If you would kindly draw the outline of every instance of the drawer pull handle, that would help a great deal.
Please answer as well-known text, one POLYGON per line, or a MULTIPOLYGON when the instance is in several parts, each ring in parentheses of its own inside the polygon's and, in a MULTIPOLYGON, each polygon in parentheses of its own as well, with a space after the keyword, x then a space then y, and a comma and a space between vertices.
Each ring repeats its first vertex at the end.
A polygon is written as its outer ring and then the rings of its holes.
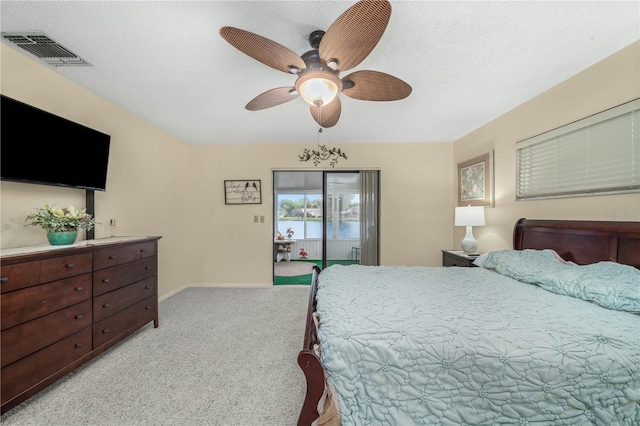
POLYGON ((79 286, 81 287, 76 287, 76 291, 83 291, 83 287, 79 286))
POLYGON ((75 346, 76 348, 80 348, 84 345, 81 343, 76 343, 75 346))
POLYGON ((112 259, 116 259, 116 256, 115 255, 111 255, 110 257, 109 255, 109 259, 114 260, 112 259))
POLYGON ((140 251, 141 253, 145 253, 146 251, 146 249, 141 249, 140 251))
POLYGON ((109 308, 110 306, 110 304, 106 303, 104 304, 103 305, 104 308, 109 308))
POLYGON ((109 283, 110 280, 108 278, 104 278, 106 279, 103 279, 103 283, 109 283))
POLYGON ((74 266, 74 264, 72 263, 70 263, 65 266, 68 268, 73 268, 74 266))
POLYGON ((75 319, 82 319, 85 317, 81 314, 79 314, 75 316, 75 319))
POLYGON ((146 271, 147 270, 151 269, 151 266, 145 266, 146 271))
POLYGON ((102 333, 103 332, 105 334, 109 333, 111 331, 108 329, 103 329, 102 333))
POLYGON ((151 306, 146 306, 145 309, 148 310, 152 309, 151 306))
POLYGON ((145 286, 145 289, 149 289, 152 287, 148 286, 145 286))
POLYGON ((8 282, 9 278, 7 277, 2 277, 1 279, 0 277, 0 282, 3 283, 4 283, 8 282))

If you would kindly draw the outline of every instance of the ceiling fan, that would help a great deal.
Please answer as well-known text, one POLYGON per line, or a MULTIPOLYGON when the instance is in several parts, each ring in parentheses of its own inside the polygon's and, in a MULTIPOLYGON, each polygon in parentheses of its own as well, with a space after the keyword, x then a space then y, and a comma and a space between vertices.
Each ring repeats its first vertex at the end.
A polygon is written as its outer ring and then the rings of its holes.
POLYGON ((229 43, 244 53, 260 62, 277 70, 293 74, 297 76, 294 86, 274 88, 257 96, 244 107, 252 112, 280 105, 301 96, 310 106, 311 115, 320 126, 326 128, 334 126, 340 118, 341 110, 340 92, 351 98, 368 101, 391 101, 406 98, 411 92, 411 86, 398 78, 378 71, 356 71, 344 77, 338 77, 341 72, 354 68, 364 60, 378 43, 388 24, 391 13, 391 6, 388 0, 360 0, 338 17, 326 32, 319 30, 310 33, 309 40, 312 49, 300 56, 283 45, 261 36, 241 29, 225 26, 220 29, 220 35, 229 43))

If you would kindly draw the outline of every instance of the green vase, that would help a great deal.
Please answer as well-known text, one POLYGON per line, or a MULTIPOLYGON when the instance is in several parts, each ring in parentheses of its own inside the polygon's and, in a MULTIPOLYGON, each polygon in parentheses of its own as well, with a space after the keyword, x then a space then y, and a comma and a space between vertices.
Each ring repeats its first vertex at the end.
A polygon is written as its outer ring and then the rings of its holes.
POLYGON ((51 245, 69 245, 74 243, 77 237, 77 230, 72 231, 52 232, 47 233, 47 238, 51 245))

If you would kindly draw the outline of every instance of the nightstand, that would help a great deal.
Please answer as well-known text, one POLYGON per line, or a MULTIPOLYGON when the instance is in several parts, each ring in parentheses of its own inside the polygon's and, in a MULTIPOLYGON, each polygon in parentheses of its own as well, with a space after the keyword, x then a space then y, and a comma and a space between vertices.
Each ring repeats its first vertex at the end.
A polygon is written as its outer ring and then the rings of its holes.
POLYGON ((462 251, 446 250, 442 250, 442 266, 449 267, 453 266, 464 267, 477 267, 472 263, 479 255, 467 255, 462 251))

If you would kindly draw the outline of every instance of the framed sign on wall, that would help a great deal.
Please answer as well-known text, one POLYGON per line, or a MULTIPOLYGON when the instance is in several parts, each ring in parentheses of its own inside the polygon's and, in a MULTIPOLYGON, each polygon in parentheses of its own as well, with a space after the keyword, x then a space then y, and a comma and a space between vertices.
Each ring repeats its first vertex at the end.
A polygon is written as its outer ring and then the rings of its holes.
POLYGON ((493 150, 482 155, 458 164, 458 206, 465 206, 469 205, 476 206, 480 206, 493 205, 493 150))
POLYGON ((224 180, 225 196, 225 204, 229 205, 246 204, 261 204, 261 180, 224 180))

